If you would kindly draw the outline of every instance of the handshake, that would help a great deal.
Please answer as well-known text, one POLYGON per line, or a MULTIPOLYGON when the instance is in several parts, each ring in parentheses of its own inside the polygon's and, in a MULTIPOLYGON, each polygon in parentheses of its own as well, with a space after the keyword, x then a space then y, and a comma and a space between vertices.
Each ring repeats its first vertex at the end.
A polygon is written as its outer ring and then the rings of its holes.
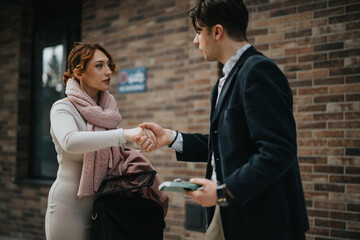
POLYGON ((174 139, 173 135, 172 130, 163 128, 159 125, 155 123, 151 122, 146 122, 139 125, 139 127, 130 129, 123 129, 123 132, 126 138, 126 141, 130 142, 134 142, 140 147, 147 152, 153 151, 165 145, 170 145, 174 139))

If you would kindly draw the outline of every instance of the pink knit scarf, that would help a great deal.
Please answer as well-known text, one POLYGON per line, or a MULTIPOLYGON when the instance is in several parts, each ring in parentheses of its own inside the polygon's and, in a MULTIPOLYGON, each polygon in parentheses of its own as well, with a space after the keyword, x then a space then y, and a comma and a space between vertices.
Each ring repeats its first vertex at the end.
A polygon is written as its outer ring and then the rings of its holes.
MULTIPOLYGON (((98 150, 94 152, 89 152, 84 154, 83 165, 78 193, 78 197, 82 197, 94 195, 99 188, 103 180, 128 173, 134 173, 142 171, 154 170, 150 162, 138 151, 132 149, 120 147, 111 147, 98 150)), ((100 91, 97 105, 85 92, 81 90, 79 83, 73 79, 69 79, 66 86, 66 94, 77 109, 87 122, 87 131, 102 131, 111 129, 115 129, 121 124, 122 118, 117 108, 117 104, 115 98, 107 91, 100 91)), ((142 193, 146 198, 150 198, 161 204, 166 215, 168 204, 168 198, 165 193, 157 189, 160 182, 156 176, 153 186, 149 190, 142 193)))

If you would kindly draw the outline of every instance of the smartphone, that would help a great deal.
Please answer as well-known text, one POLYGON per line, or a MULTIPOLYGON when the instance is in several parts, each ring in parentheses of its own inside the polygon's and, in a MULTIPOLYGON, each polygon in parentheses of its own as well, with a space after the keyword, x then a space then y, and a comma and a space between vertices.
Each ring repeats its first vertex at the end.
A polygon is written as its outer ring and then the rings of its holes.
POLYGON ((163 191, 180 192, 184 192, 184 188, 186 190, 194 191, 195 190, 199 190, 203 189, 203 186, 185 181, 178 182, 174 182, 168 181, 167 182, 163 182, 163 183, 159 185, 159 190, 163 191))

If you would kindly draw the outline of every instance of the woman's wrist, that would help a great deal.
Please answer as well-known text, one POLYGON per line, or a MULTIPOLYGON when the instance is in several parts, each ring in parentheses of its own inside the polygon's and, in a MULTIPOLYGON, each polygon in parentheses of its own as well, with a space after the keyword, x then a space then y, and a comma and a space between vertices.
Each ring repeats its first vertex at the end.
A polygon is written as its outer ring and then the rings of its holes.
POLYGON ((120 128, 122 129, 119 129, 120 133, 119 134, 119 140, 120 144, 123 144, 127 142, 127 140, 125 134, 124 129, 120 128))
POLYGON ((136 129, 134 128, 132 129, 123 129, 123 133, 125 137, 127 143, 128 142, 132 142, 135 136, 135 131, 136 129))

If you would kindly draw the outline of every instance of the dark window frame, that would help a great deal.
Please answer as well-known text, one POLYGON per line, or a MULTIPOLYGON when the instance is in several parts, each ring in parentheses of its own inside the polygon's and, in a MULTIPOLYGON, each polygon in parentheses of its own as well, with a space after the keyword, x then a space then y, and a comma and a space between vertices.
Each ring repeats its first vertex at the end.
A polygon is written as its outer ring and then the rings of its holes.
MULTIPOLYGON (((56 166, 56 168, 51 176, 46 176, 36 171, 36 162, 49 161, 41 157, 35 157, 34 150, 34 145, 39 144, 34 141, 36 132, 33 127, 36 120, 33 113, 36 112, 36 92, 34 88, 35 79, 42 81, 39 77, 39 72, 42 72, 42 48, 59 43, 64 45, 65 70, 66 64, 67 56, 75 41, 80 41, 81 37, 81 10, 82 4, 81 0, 73 0, 53 1, 37 0, 27 2, 22 5, 22 26, 20 50, 20 66, 19 83, 18 114, 17 149, 17 164, 15 181, 19 183, 31 183, 46 185, 51 184, 56 177, 57 163, 57 159, 54 146, 51 140, 49 128, 47 132, 51 143, 51 150, 53 150, 53 162, 56 166)), ((49 121, 49 109, 43 109, 47 114, 47 121, 49 121)))

